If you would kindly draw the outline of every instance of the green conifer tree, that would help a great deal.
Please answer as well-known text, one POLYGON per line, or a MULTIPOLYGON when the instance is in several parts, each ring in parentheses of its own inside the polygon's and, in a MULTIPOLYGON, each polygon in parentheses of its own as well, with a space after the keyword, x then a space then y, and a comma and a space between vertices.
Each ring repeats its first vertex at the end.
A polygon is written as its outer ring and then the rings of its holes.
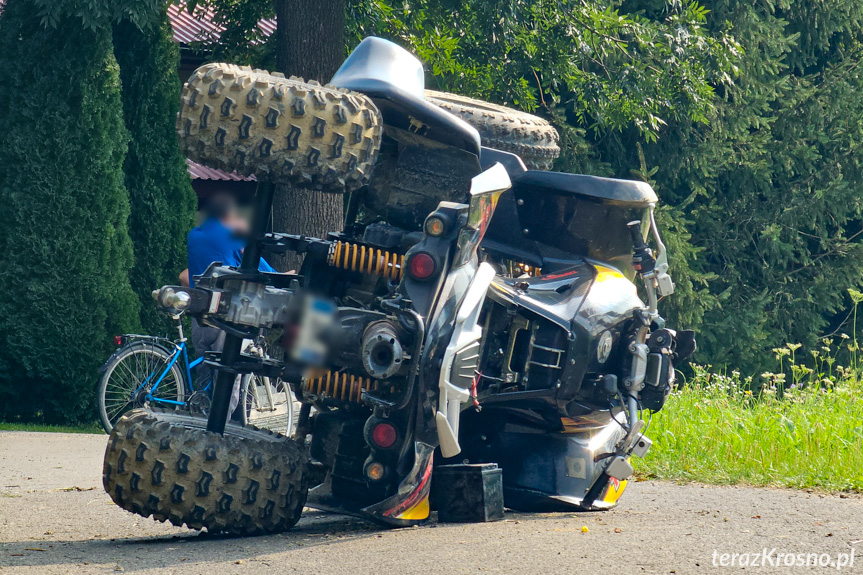
MULTIPOLYGON (((858 3, 792 1, 780 10, 774 5, 735 0, 713 4, 708 23, 715 31, 730 23, 744 50, 734 86, 724 86, 706 125, 685 120, 671 123, 656 143, 645 145, 645 165, 658 168, 653 175, 669 220, 674 220, 678 236, 670 239, 679 248, 672 258, 682 289, 670 299, 668 312, 677 325, 692 325, 700 330, 700 360, 752 372, 776 366, 771 349, 791 342, 815 347, 818 337, 837 328, 843 318, 848 289, 863 282, 863 246, 860 229, 863 218, 863 149, 858 145, 863 137, 863 75, 859 73, 863 51, 863 6, 858 3)), ((623 176, 641 162, 625 137, 605 139, 601 154, 623 176)))
POLYGON ((36 2, 29 0, 8 0, 0 16, 0 122, 4 133, 0 141, 0 294, 0 416, 61 421, 77 421, 91 416, 98 369, 112 351, 112 336, 137 327, 138 302, 128 283, 133 251, 128 233, 129 204, 122 171, 127 135, 123 122, 118 68, 112 52, 110 28, 85 28, 78 18, 59 16, 56 28, 44 27, 36 2))
POLYGON ((129 225, 135 256, 135 264, 130 275, 131 283, 141 302, 141 323, 148 333, 163 334, 169 326, 166 317, 156 310, 150 295, 152 290, 168 283, 177 283, 178 273, 186 267, 186 235, 193 225, 196 200, 177 140, 175 122, 180 100, 181 85, 177 72, 180 51, 171 38, 172 33, 165 5, 159 23, 143 31, 130 21, 123 21, 114 25, 114 50, 120 69, 125 125, 131 136, 124 166, 126 187, 129 191, 131 206, 129 225))

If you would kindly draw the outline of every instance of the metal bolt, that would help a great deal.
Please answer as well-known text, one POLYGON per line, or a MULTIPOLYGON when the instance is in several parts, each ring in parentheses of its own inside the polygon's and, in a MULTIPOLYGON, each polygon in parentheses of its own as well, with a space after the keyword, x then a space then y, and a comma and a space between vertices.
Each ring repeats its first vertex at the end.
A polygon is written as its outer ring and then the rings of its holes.
POLYGON ((529 234, 529 229, 526 228, 522 230, 525 235, 529 234))
POLYGON ((520 206, 524 204, 524 200, 522 199, 518 199, 516 204, 520 206))

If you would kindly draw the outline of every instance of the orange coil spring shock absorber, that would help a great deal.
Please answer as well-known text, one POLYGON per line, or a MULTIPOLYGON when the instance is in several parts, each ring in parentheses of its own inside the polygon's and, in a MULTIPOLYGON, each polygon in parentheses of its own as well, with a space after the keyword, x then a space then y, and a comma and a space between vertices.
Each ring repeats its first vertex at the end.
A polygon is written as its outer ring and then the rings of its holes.
POLYGON ((386 278, 390 280, 398 281, 401 277, 403 268, 404 256, 397 253, 348 242, 337 241, 331 245, 328 256, 328 262, 331 266, 353 271, 357 271, 386 278))
POLYGON ((304 391, 319 397, 327 397, 357 403, 361 403, 363 391, 376 391, 379 387, 379 381, 368 378, 331 371, 327 371, 322 374, 307 378, 304 383, 304 391))

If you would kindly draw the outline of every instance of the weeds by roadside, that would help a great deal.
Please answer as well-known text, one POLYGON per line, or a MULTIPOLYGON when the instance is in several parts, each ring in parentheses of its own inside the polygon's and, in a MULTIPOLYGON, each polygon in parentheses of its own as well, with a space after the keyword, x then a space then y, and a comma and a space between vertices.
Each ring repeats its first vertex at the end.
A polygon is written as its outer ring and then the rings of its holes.
MULTIPOLYGON (((762 373, 759 381, 733 372, 729 375, 710 373, 709 368, 695 366, 695 377, 675 391, 662 412, 654 415, 649 432, 655 444, 645 460, 637 462, 638 472, 649 477, 717 483, 742 483, 803 488, 813 487, 834 491, 863 491, 863 384, 856 369, 841 367, 835 362, 831 343, 828 339, 822 349, 811 354, 813 368, 800 364, 796 356, 799 346, 791 345, 775 350, 780 364, 780 373, 762 373)), ((857 345, 853 341, 848 347, 855 366, 857 345)))
POLYGON ((760 378, 744 377, 737 371, 726 374, 711 373, 710 367, 694 366, 694 378, 678 386, 662 412, 653 415, 649 433, 655 445, 646 458, 636 462, 637 472, 643 476, 679 480, 695 480, 707 483, 742 483, 800 488, 817 488, 833 491, 863 491, 863 374, 856 328, 858 307, 863 301, 863 292, 848 289, 853 305, 850 336, 843 334, 822 338, 820 348, 809 350, 805 357, 800 355, 801 345, 791 344, 773 350, 778 364, 777 372, 761 373, 760 378), (845 367, 836 360, 841 355, 845 367))

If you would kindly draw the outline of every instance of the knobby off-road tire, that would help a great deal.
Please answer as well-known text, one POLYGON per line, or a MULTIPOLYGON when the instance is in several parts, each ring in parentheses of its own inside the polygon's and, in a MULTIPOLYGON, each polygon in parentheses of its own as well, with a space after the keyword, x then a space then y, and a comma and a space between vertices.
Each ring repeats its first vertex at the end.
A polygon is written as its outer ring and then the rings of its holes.
POLYGON ((274 533, 288 530, 299 520, 307 495, 307 456, 300 446, 288 438, 270 432, 229 423, 223 436, 205 431, 206 419, 186 414, 135 410, 117 422, 109 438, 103 466, 103 486, 117 505, 133 513, 193 529, 240 534, 274 533))
POLYGON ((182 147, 187 156, 199 163, 277 183, 297 184, 334 192, 349 191, 367 183, 379 148, 383 127, 380 113, 372 101, 364 95, 274 73, 226 64, 206 64, 194 72, 185 85, 177 127, 182 147))
POLYGON ((514 153, 520 156, 529 168, 548 170, 560 153, 558 133, 548 121, 533 115, 503 106, 455 94, 426 90, 425 95, 428 101, 461 118, 478 130, 483 146, 489 147, 514 153))

